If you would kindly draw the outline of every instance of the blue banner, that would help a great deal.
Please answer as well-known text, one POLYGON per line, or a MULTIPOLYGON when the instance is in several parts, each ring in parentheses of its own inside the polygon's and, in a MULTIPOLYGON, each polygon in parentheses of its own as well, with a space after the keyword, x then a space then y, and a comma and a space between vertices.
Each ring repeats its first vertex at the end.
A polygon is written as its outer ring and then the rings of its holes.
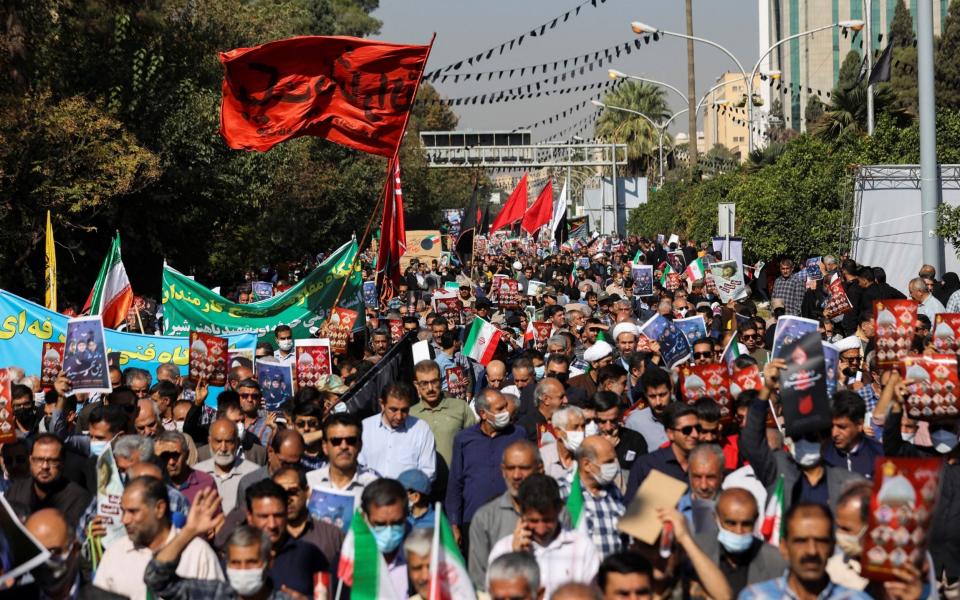
MULTIPOLYGON (((4 290, 0 290, 0 367, 15 366, 22 368, 27 375, 40 376, 42 344, 46 341, 65 342, 68 316, 54 312, 4 290)), ((120 352, 120 368, 136 367, 147 370, 154 376, 158 365, 165 363, 174 363, 180 370, 182 375, 186 377, 189 359, 189 337, 157 336, 129 333, 105 329, 105 340, 108 353, 120 352)), ((239 351, 252 358, 256 344, 256 333, 226 335, 231 352, 239 351)), ((210 391, 211 401, 217 396, 212 387, 210 391)))

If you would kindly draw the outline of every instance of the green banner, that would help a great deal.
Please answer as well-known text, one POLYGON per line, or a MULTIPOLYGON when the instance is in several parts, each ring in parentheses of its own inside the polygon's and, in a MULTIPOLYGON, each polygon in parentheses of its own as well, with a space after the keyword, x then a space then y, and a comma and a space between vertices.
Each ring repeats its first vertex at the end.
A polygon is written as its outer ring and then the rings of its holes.
POLYGON ((273 341, 273 329, 280 324, 290 325, 296 339, 310 337, 310 328, 320 326, 327 318, 345 278, 349 276, 338 306, 359 312, 353 331, 361 331, 365 326, 365 314, 362 299, 362 273, 359 261, 353 262, 359 250, 355 240, 343 245, 305 278, 283 293, 267 300, 249 304, 238 304, 230 301, 168 266, 164 266, 162 299, 164 314, 164 335, 187 336, 191 330, 219 335, 242 332, 254 332, 263 340, 273 341))

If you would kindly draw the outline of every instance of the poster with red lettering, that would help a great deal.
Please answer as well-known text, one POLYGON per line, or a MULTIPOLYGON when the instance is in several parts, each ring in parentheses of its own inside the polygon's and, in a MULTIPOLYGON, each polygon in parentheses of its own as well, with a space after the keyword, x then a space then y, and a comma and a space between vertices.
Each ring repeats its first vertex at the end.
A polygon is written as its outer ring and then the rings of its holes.
POLYGON ((328 320, 325 324, 326 328, 326 334, 328 335, 333 352, 341 355, 346 353, 353 325, 357 318, 358 312, 341 307, 337 307, 333 309, 328 320))
POLYGON ((467 384, 469 380, 464 374, 462 366, 446 368, 445 377, 447 385, 447 393, 449 396, 461 399, 466 399, 467 384))
POLYGON ((201 332, 191 331, 190 336, 189 369, 189 380, 196 383, 202 379, 206 381, 209 386, 216 387, 223 387, 226 383, 228 351, 228 339, 201 332))
POLYGON ((823 313, 826 318, 831 319, 851 311, 853 307, 843 287, 841 278, 837 277, 828 285, 830 296, 823 309, 823 313))
POLYGON ((62 369, 65 344, 60 342, 43 342, 41 354, 41 385, 45 388, 52 388, 58 376, 62 369))
POLYGON ((947 353, 956 354, 960 348, 960 317, 960 313, 938 313, 935 317, 933 325, 932 341, 935 351, 939 353, 947 353))
POLYGON ((721 421, 725 423, 731 420, 732 416, 731 409, 730 376, 726 365, 721 363, 713 363, 704 365, 682 365, 679 370, 679 380, 682 399, 690 405, 702 397, 708 397, 714 400, 720 407, 721 421))
POLYGON ((6 443, 16 441, 16 425, 12 403, 11 386, 11 372, 3 367, 0 371, 0 443, 6 443))
POLYGON ((957 354, 936 354, 919 356, 913 355, 902 358, 899 365, 901 375, 907 384, 908 397, 905 402, 905 410, 912 419, 919 420, 934 421, 955 420, 960 412, 958 402, 960 395, 958 388, 957 354))
POLYGON ((941 458, 900 458, 880 457, 876 460, 866 533, 863 537, 862 576, 875 581, 896 581, 895 570, 909 563, 919 567, 923 562, 929 542, 932 520, 939 494, 939 487, 943 462, 941 458))
POLYGON ((918 306, 916 302, 911 300, 879 300, 874 305, 874 323, 876 334, 877 360, 880 370, 897 368, 900 360, 910 353, 913 342, 918 306))
POLYGON ((310 339, 296 340, 295 345, 296 384, 298 388, 305 387, 316 387, 319 379, 324 376, 332 375, 332 361, 330 339, 323 338, 321 339, 310 339))

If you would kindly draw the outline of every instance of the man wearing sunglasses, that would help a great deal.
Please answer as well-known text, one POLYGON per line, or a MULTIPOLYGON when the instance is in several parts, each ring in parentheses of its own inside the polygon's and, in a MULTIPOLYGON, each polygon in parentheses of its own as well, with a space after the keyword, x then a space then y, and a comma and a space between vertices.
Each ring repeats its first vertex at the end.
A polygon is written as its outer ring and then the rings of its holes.
POLYGON ((716 352, 713 339, 708 337, 704 337, 696 340, 693 345, 693 355, 694 363, 696 366, 710 364, 716 362, 716 352))
POLYGON ((348 413, 331 413, 323 424, 324 435, 323 442, 323 450, 329 461, 325 466, 307 473, 307 481, 311 490, 328 490, 340 493, 349 493, 358 500, 364 488, 380 477, 376 472, 359 464, 358 458, 362 445, 362 425, 357 417, 348 413))
POLYGON ((763 346, 763 335, 752 321, 747 321, 738 328, 738 334, 739 342, 745 345, 749 355, 755 359, 759 365, 765 365, 769 360, 769 353, 763 346))
POLYGON ((643 481, 653 469, 682 481, 688 482, 688 458, 690 453, 699 442, 700 426, 695 407, 681 402, 672 402, 663 410, 662 421, 670 444, 638 459, 630 470, 625 497, 632 498, 643 481))

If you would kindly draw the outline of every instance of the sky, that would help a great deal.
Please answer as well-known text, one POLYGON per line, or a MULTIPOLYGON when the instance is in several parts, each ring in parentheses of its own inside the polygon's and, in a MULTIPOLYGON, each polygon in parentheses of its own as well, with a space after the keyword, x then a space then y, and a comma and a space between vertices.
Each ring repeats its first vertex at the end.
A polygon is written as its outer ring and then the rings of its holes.
MULTIPOLYGON (((380 7, 373 15, 384 22, 377 39, 400 43, 428 43, 433 32, 437 34, 426 72, 477 54, 527 32, 579 5, 584 0, 380 0, 380 7)), ((544 37, 525 38, 521 46, 473 66, 464 65, 459 72, 473 72, 525 66, 588 53, 635 39, 629 23, 635 19, 668 31, 685 32, 684 0, 608 0, 594 8, 588 2, 577 16, 546 31, 544 37)), ((757 0, 694 0, 694 34, 726 46, 749 71, 759 54, 757 0)), ((490 104, 452 107, 460 117, 460 130, 489 131, 511 130, 560 112, 597 92, 584 91, 571 94, 490 104)), ((619 58, 609 65, 605 60, 603 68, 577 77, 569 86, 605 81, 608 66, 629 74, 664 81, 686 92, 686 40, 667 36, 619 58)), ((723 71, 738 71, 733 61, 719 50, 701 43, 695 45, 697 96, 711 87, 723 71)), ((549 75, 538 74, 491 80, 433 84, 444 97, 472 96, 532 82, 549 75)), ((593 107, 589 106, 562 121, 536 128, 533 140, 543 139, 586 116, 593 107)), ((686 106, 681 97, 669 91, 667 97, 674 111, 686 106)), ((673 132, 686 131, 686 117, 681 117, 670 127, 673 132)))

